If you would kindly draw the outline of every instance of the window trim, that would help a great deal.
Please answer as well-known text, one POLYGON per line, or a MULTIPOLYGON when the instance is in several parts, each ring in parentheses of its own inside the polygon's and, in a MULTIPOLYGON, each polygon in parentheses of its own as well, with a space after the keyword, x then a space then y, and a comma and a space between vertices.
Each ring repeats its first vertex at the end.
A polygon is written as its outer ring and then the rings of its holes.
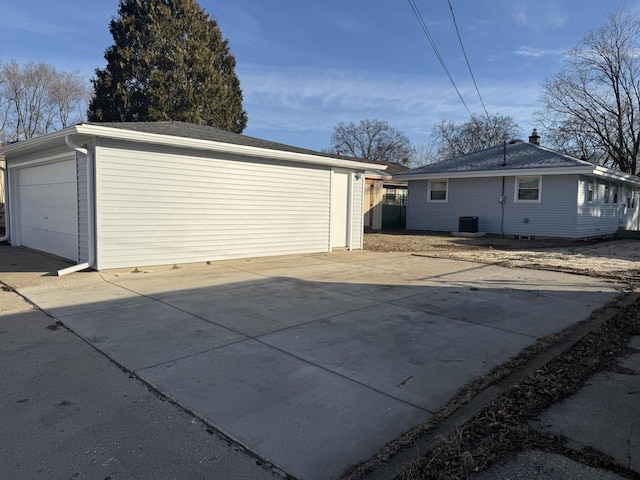
MULTIPOLYGON (((427 199, 427 203, 448 203, 448 195, 449 179, 435 179, 433 180, 428 180, 427 199), (445 199, 432 199, 432 182, 437 183, 445 183, 445 190, 444 188, 445 195, 445 199)), ((443 191, 441 190, 435 190, 438 191, 443 191)))
POLYGON ((593 203, 595 202, 596 196, 596 184, 597 186, 596 179, 593 177, 589 177, 587 180, 587 197, 586 199, 588 204, 593 203))
POLYGON ((542 176, 520 176, 515 178, 514 193, 514 203, 541 203, 542 199, 542 176), (521 180, 534 180, 534 179, 538 181, 538 194, 537 199, 519 199, 520 183, 521 180))

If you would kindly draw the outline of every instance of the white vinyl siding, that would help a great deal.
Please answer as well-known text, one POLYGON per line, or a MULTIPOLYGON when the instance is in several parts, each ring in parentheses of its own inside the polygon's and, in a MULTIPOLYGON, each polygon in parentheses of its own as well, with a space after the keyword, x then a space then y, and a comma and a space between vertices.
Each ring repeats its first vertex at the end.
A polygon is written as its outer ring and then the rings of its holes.
POLYGON ((620 196, 620 192, 626 192, 626 188, 617 182, 609 182, 609 191, 618 192, 618 200, 616 204, 612 195, 609 202, 605 202, 606 189, 604 180, 581 176, 578 183, 578 198, 577 207, 578 213, 576 238, 586 238, 596 236, 613 234, 617 231, 623 221, 625 214, 624 193, 620 196))
MULTIPOLYGON (((578 187, 578 175, 548 175, 540 178, 540 201, 505 203, 505 234, 528 236, 576 238, 577 211, 576 207, 578 187)), ((512 176, 511 183, 516 180, 512 176)))
POLYGON ((458 231, 459 223, 459 217, 468 216, 479 217, 479 230, 488 233, 500 233, 500 208, 499 197, 501 193, 501 178, 482 178, 480 179, 449 179, 447 185, 447 202, 437 202, 429 201, 429 180, 409 181, 407 204, 407 213, 406 228, 411 229, 452 232, 458 231))
POLYGON ((448 179, 448 199, 447 203, 427 201, 428 180, 409 181, 409 187, 407 213, 407 229, 411 229, 452 232, 458 230, 460 217, 470 216, 478 217, 479 231, 492 234, 504 234, 528 236, 574 237, 576 229, 576 209, 577 175, 560 175, 543 177, 544 191, 540 202, 515 202, 516 189, 516 177, 506 177, 504 184, 504 204, 499 201, 503 194, 502 177, 448 179))
POLYGON ((78 262, 83 263, 89 261, 88 203, 87 176, 87 160, 86 155, 77 154, 77 181, 78 203, 78 262))
POLYGON ((200 154, 184 150, 147 146, 143 148, 130 145, 125 149, 111 145, 96 148, 97 182, 96 193, 99 204, 97 216, 98 269, 191 262, 269 255, 319 252, 328 251, 331 169, 327 168, 225 155, 200 154))

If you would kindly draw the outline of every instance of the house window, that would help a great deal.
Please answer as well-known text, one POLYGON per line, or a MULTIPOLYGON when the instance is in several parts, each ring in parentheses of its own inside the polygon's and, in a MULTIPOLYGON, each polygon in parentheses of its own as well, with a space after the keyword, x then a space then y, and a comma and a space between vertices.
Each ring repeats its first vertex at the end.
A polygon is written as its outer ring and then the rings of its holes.
POLYGON ((588 181, 587 201, 589 202, 593 202, 594 200, 595 183, 595 179, 591 178, 588 181))
POLYGON ((428 202, 448 202, 448 180, 429 180, 428 185, 428 202))
POLYGON ((518 177, 516 180, 516 191, 515 196, 516 202, 541 202, 541 177, 518 177))
POLYGON ((619 191, 619 187, 618 184, 614 184, 613 189, 613 204, 617 204, 618 202, 619 191))
POLYGON ((610 186, 609 182, 605 182, 604 185, 604 203, 607 204, 609 203, 610 199, 610 186))

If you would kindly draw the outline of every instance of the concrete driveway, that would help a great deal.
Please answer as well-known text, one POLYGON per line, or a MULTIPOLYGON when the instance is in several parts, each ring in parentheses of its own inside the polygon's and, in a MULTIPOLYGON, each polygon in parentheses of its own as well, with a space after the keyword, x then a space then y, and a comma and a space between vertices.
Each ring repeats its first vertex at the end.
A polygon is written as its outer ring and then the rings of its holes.
POLYGON ((365 459, 408 428, 425 420, 467 383, 491 370, 543 336, 578 322, 616 296, 616 285, 604 280, 553 272, 512 269, 461 261, 420 257, 405 253, 347 252, 228 261, 172 268, 80 273, 63 278, 38 276, 38 254, 10 247, 0 247, 0 266, 13 259, 13 266, 0 274, 1 279, 100 350, 185 408, 292 476, 307 479, 337 478, 348 467, 365 459))

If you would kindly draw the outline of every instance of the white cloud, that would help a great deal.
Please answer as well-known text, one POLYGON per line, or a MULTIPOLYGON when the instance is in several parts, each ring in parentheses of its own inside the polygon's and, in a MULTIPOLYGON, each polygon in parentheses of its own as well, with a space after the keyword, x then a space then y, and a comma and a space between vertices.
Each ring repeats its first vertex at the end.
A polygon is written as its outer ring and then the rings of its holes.
POLYGON ((64 25, 37 19, 33 15, 29 15, 16 11, 8 10, 3 7, 2 19, 0 22, 0 28, 8 30, 20 30, 41 36, 48 36, 61 38, 74 33, 78 33, 81 29, 77 28, 72 28, 64 25))
MULTIPOLYGON (((427 141, 424 131, 429 131, 435 122, 442 118, 464 121, 468 120, 468 114, 448 80, 440 77, 340 70, 323 70, 311 68, 267 68, 243 65, 238 67, 237 72, 241 80, 245 100, 244 104, 249 116, 248 134, 286 143, 295 139, 300 147, 319 149, 328 146, 333 126, 342 121, 357 121, 367 118, 377 118, 388 122, 408 135, 413 142, 427 141)), ((512 116, 525 130, 530 128, 532 114, 537 107, 539 84, 534 81, 493 81, 479 87, 490 113, 512 116)), ((459 84, 460 91, 473 113, 481 113, 482 109, 472 84, 459 84)))
POLYGON ((567 23, 568 17, 566 13, 562 8, 562 3, 558 3, 558 0, 539 0, 535 2, 520 0, 504 0, 503 6, 509 14, 513 21, 521 25, 532 28, 543 28, 548 27, 559 28, 563 26, 567 23))
POLYGON ((519 46, 514 52, 515 55, 533 58, 539 58, 551 56, 561 56, 564 54, 564 50, 556 49, 541 49, 533 47, 523 46, 519 46))

